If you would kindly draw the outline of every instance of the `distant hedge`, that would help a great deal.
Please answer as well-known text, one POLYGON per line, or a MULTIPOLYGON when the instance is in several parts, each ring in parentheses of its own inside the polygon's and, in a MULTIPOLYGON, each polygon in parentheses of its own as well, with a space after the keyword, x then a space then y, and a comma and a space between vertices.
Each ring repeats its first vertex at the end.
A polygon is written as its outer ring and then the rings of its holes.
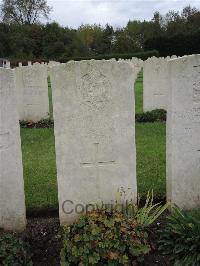
POLYGON ((156 109, 151 111, 138 114, 135 115, 135 121, 139 123, 154 122, 164 122, 166 121, 167 113, 165 110, 161 109, 156 109))
MULTIPOLYGON (((108 60, 114 58, 117 60, 122 59, 131 59, 132 57, 136 57, 141 59, 144 60, 148 59, 150 57, 154 56, 159 57, 159 52, 156 50, 151 50, 147 51, 134 53, 114 54, 109 54, 92 56, 84 57, 61 57, 58 61, 62 63, 65 63, 71 60, 77 61, 86 60, 92 60, 90 59, 100 60, 104 59, 108 60)), ((17 60, 11 60, 11 66, 13 67, 17 67, 20 61, 23 65, 23 66, 27 66, 28 62, 28 60, 21 60, 15 59, 17 60)), ((29 60, 33 62, 31 63, 40 62, 38 63, 45 62, 49 62, 49 60, 38 58, 40 59, 29 60)))
POLYGON ((191 34, 184 33, 170 36, 161 36, 156 38, 150 39, 148 39, 145 43, 145 49, 150 50, 155 49, 159 52, 160 56, 166 57, 165 56, 173 55, 182 56, 192 54, 196 54, 200 53, 200 29, 196 32, 191 34))
POLYGON ((139 52, 135 53, 131 53, 117 54, 118 53, 112 54, 98 55, 94 56, 82 57, 62 57, 58 60, 62 63, 68 62, 68 61, 72 60, 76 61, 87 60, 95 59, 96 60, 100 60, 104 59, 108 60, 114 58, 117 60, 120 59, 131 59, 132 57, 136 57, 141 59, 144 60, 148 59, 150 57, 154 56, 159 57, 159 52, 156 50, 149 50, 151 51, 139 52))
MULTIPOLYGON (((154 122, 165 122, 166 120, 167 113, 165 110, 161 109, 157 109, 152 111, 138 114, 135 115, 135 122, 139 123, 154 122)), ((53 128, 54 126, 54 121, 51 119, 45 119, 38 122, 26 121, 20 121, 20 124, 21 128, 53 128)))

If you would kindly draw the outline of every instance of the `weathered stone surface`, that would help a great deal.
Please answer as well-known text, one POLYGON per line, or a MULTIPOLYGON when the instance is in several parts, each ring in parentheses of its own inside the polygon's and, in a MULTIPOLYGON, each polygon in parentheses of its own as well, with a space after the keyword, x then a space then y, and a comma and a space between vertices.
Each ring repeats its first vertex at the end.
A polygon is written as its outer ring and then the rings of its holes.
POLYGON ((32 64, 37 66, 38 64, 39 66, 42 65, 38 62, 34 62, 36 63, 34 63, 32 64))
POLYGON ((90 60, 92 61, 72 62, 51 68, 51 78, 53 94, 56 150, 59 199, 61 224, 73 222, 77 215, 74 210, 70 215, 65 213, 75 208, 79 203, 85 206, 90 203, 112 203, 116 200, 118 191, 123 189, 126 193, 127 200, 131 199, 135 200, 137 195, 136 174, 135 133, 133 75, 133 71, 129 65, 124 62, 106 61, 104 60, 100 61, 90 60), (67 200, 71 201, 74 203, 64 202, 67 200))
POLYGON ((15 69, 16 83, 16 87, 18 95, 18 107, 20 120, 24 120, 37 122, 42 119, 47 119, 49 116, 49 105, 48 92, 47 71, 47 67, 42 65, 36 65, 32 66, 20 67, 15 69))
POLYGON ((170 60, 168 64, 169 70, 169 103, 167 123, 167 196, 168 200, 182 208, 189 209, 200 207, 200 55, 196 55, 192 56, 184 57, 178 59, 170 60))
POLYGON ((19 123, 14 82, 14 75, 13 70, 11 70, 0 68, 0 228, 7 230, 23 230, 26 224, 25 211, 24 185, 23 180, 23 175, 22 160, 21 147, 19 123))
POLYGON ((144 62, 143 77, 143 107, 145 112, 147 111, 151 111, 157 109, 163 109, 167 110, 168 94, 168 78, 167 63, 167 59, 163 58, 159 58, 153 57, 151 58, 150 58, 144 62))
POLYGON ((11 64, 10 61, 7 61, 6 64, 6 68, 9 69, 11 68, 11 64))
POLYGON ((50 72, 51 67, 58 66, 62 63, 55 61, 49 61, 49 63, 47 65, 48 76, 50 76, 51 70, 50 72))
POLYGON ((137 76, 139 74, 143 67, 144 63, 144 61, 138 58, 134 57, 131 59, 131 61, 133 64, 135 68, 136 74, 137 76))
POLYGON ((177 56, 176 55, 172 55, 171 58, 172 59, 177 59, 177 56))
POLYGON ((51 67, 60 65, 62 63, 55 61, 49 61, 48 66, 51 67))
POLYGON ((142 69, 143 65, 144 62, 141 59, 133 57, 132 59, 119 59, 118 62, 125 62, 129 64, 133 70, 134 76, 134 80, 136 80, 138 75, 142 69))

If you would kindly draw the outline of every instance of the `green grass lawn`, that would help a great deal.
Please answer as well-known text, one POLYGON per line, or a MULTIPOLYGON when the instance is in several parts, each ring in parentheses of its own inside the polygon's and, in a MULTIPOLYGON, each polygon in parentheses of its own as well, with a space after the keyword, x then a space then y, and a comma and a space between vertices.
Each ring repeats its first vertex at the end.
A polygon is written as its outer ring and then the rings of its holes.
POLYGON ((136 123, 136 138, 137 160, 137 172, 138 188, 140 196, 146 196, 148 190, 153 189, 155 197, 161 199, 165 197, 166 193, 166 136, 165 138, 166 132, 166 127, 165 123, 158 122, 156 123, 136 123))
MULTIPOLYGON (((25 183, 26 205, 28 209, 56 208, 58 206, 57 195, 56 167, 55 158, 55 149, 53 129, 21 129, 22 143, 24 174, 25 183)), ((155 197, 160 199, 164 198, 166 194, 165 187, 166 180, 165 173, 165 124, 163 123, 137 123, 136 126, 137 161, 137 176, 139 193, 142 197, 146 196, 147 192, 152 189, 154 190, 155 197)), ((135 85, 136 103, 136 113, 142 113, 142 93, 142 73, 140 73, 135 85)), ((50 110, 51 118, 53 113, 51 90, 49 85, 50 110)))
POLYGON ((137 79, 135 83, 135 108, 136 114, 144 112, 143 111, 143 75, 142 70, 139 74, 137 79))
MULTIPOLYGON (((53 129, 21 129, 24 171, 26 202, 27 208, 31 209, 50 208, 55 208, 57 205, 57 191, 56 176, 55 153, 53 129)), ((145 124, 136 124, 136 131, 137 153, 137 168, 138 188, 141 196, 145 196, 149 190, 153 188, 155 196, 161 198, 165 197, 165 124, 161 123, 147 123, 145 124)))
POLYGON ((53 129, 21 129, 23 159, 25 187, 26 203, 27 208, 54 208, 57 204, 57 188, 56 173, 55 154, 55 150, 53 129))

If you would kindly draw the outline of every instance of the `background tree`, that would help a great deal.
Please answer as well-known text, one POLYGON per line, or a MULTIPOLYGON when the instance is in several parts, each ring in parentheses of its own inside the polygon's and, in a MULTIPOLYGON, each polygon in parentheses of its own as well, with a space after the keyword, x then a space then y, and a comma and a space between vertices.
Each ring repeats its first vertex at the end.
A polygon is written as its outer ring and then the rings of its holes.
POLYGON ((48 19, 51 9, 52 8, 47 5, 47 0, 3 0, 1 6, 0 5, 2 21, 6 23, 15 22, 21 24, 32 24, 37 23, 43 18, 48 19))
MULTIPOLYGON (((104 55, 113 56, 114 53, 125 54, 132 54, 136 52, 140 52, 152 50, 157 50, 160 56, 166 56, 175 54, 181 56, 187 54, 200 53, 200 10, 194 7, 187 6, 180 12, 170 11, 165 14, 160 14, 159 12, 155 12, 152 19, 143 21, 135 20, 129 21, 125 27, 115 28, 109 25, 102 26, 100 25, 83 25, 76 29, 64 27, 55 22, 45 24, 37 23, 42 16, 41 9, 37 12, 37 7, 31 12, 30 6, 37 4, 35 7, 42 3, 44 8, 46 5, 46 1, 40 0, 4 0, 1 7, 9 6, 9 14, 11 14, 15 11, 17 15, 11 15, 0 24, 0 57, 6 57, 15 60, 56 60, 64 62, 70 58, 91 57, 104 55), (23 5, 23 9, 14 9, 19 4, 23 5), (21 15, 24 9, 27 15, 21 15)), ((48 8, 46 12, 51 12, 48 8)))

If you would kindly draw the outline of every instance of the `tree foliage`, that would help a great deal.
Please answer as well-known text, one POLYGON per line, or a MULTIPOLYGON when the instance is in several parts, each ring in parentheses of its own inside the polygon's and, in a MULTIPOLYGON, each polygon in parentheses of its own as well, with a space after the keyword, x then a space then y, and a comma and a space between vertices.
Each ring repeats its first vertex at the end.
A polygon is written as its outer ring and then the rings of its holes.
POLYGON ((129 21, 125 28, 114 28, 110 25, 100 26, 102 25, 82 25, 77 29, 70 28, 61 26, 55 22, 44 25, 37 23, 42 16, 47 16, 50 11, 45 0, 4 0, 0 10, 5 15, 4 6, 7 5, 15 6, 9 14, 16 13, 15 15, 4 16, 1 24, 0 22, 0 57, 7 57, 12 59, 27 60, 47 59, 58 60, 74 57, 96 57, 104 55, 121 54, 129 54, 153 50, 157 50, 161 56, 173 55, 174 54, 181 56, 185 54, 200 53, 200 10, 194 7, 186 6, 180 13, 172 10, 163 15, 158 12, 155 12, 152 19, 148 21, 146 20, 142 21, 136 20, 129 21), (35 8, 31 9, 28 3, 36 3, 35 8), (24 2, 23 9, 16 9, 24 2), (24 9, 26 11, 22 17, 19 16, 24 9), (42 8, 38 8, 39 3, 42 4, 42 8))
POLYGON ((9 23, 11 22, 15 22, 21 24, 31 24, 38 23, 42 17, 43 18, 48 19, 51 9, 47 4, 47 0, 3 0, 2 4, 1 5, 1 14, 3 22, 9 23))

